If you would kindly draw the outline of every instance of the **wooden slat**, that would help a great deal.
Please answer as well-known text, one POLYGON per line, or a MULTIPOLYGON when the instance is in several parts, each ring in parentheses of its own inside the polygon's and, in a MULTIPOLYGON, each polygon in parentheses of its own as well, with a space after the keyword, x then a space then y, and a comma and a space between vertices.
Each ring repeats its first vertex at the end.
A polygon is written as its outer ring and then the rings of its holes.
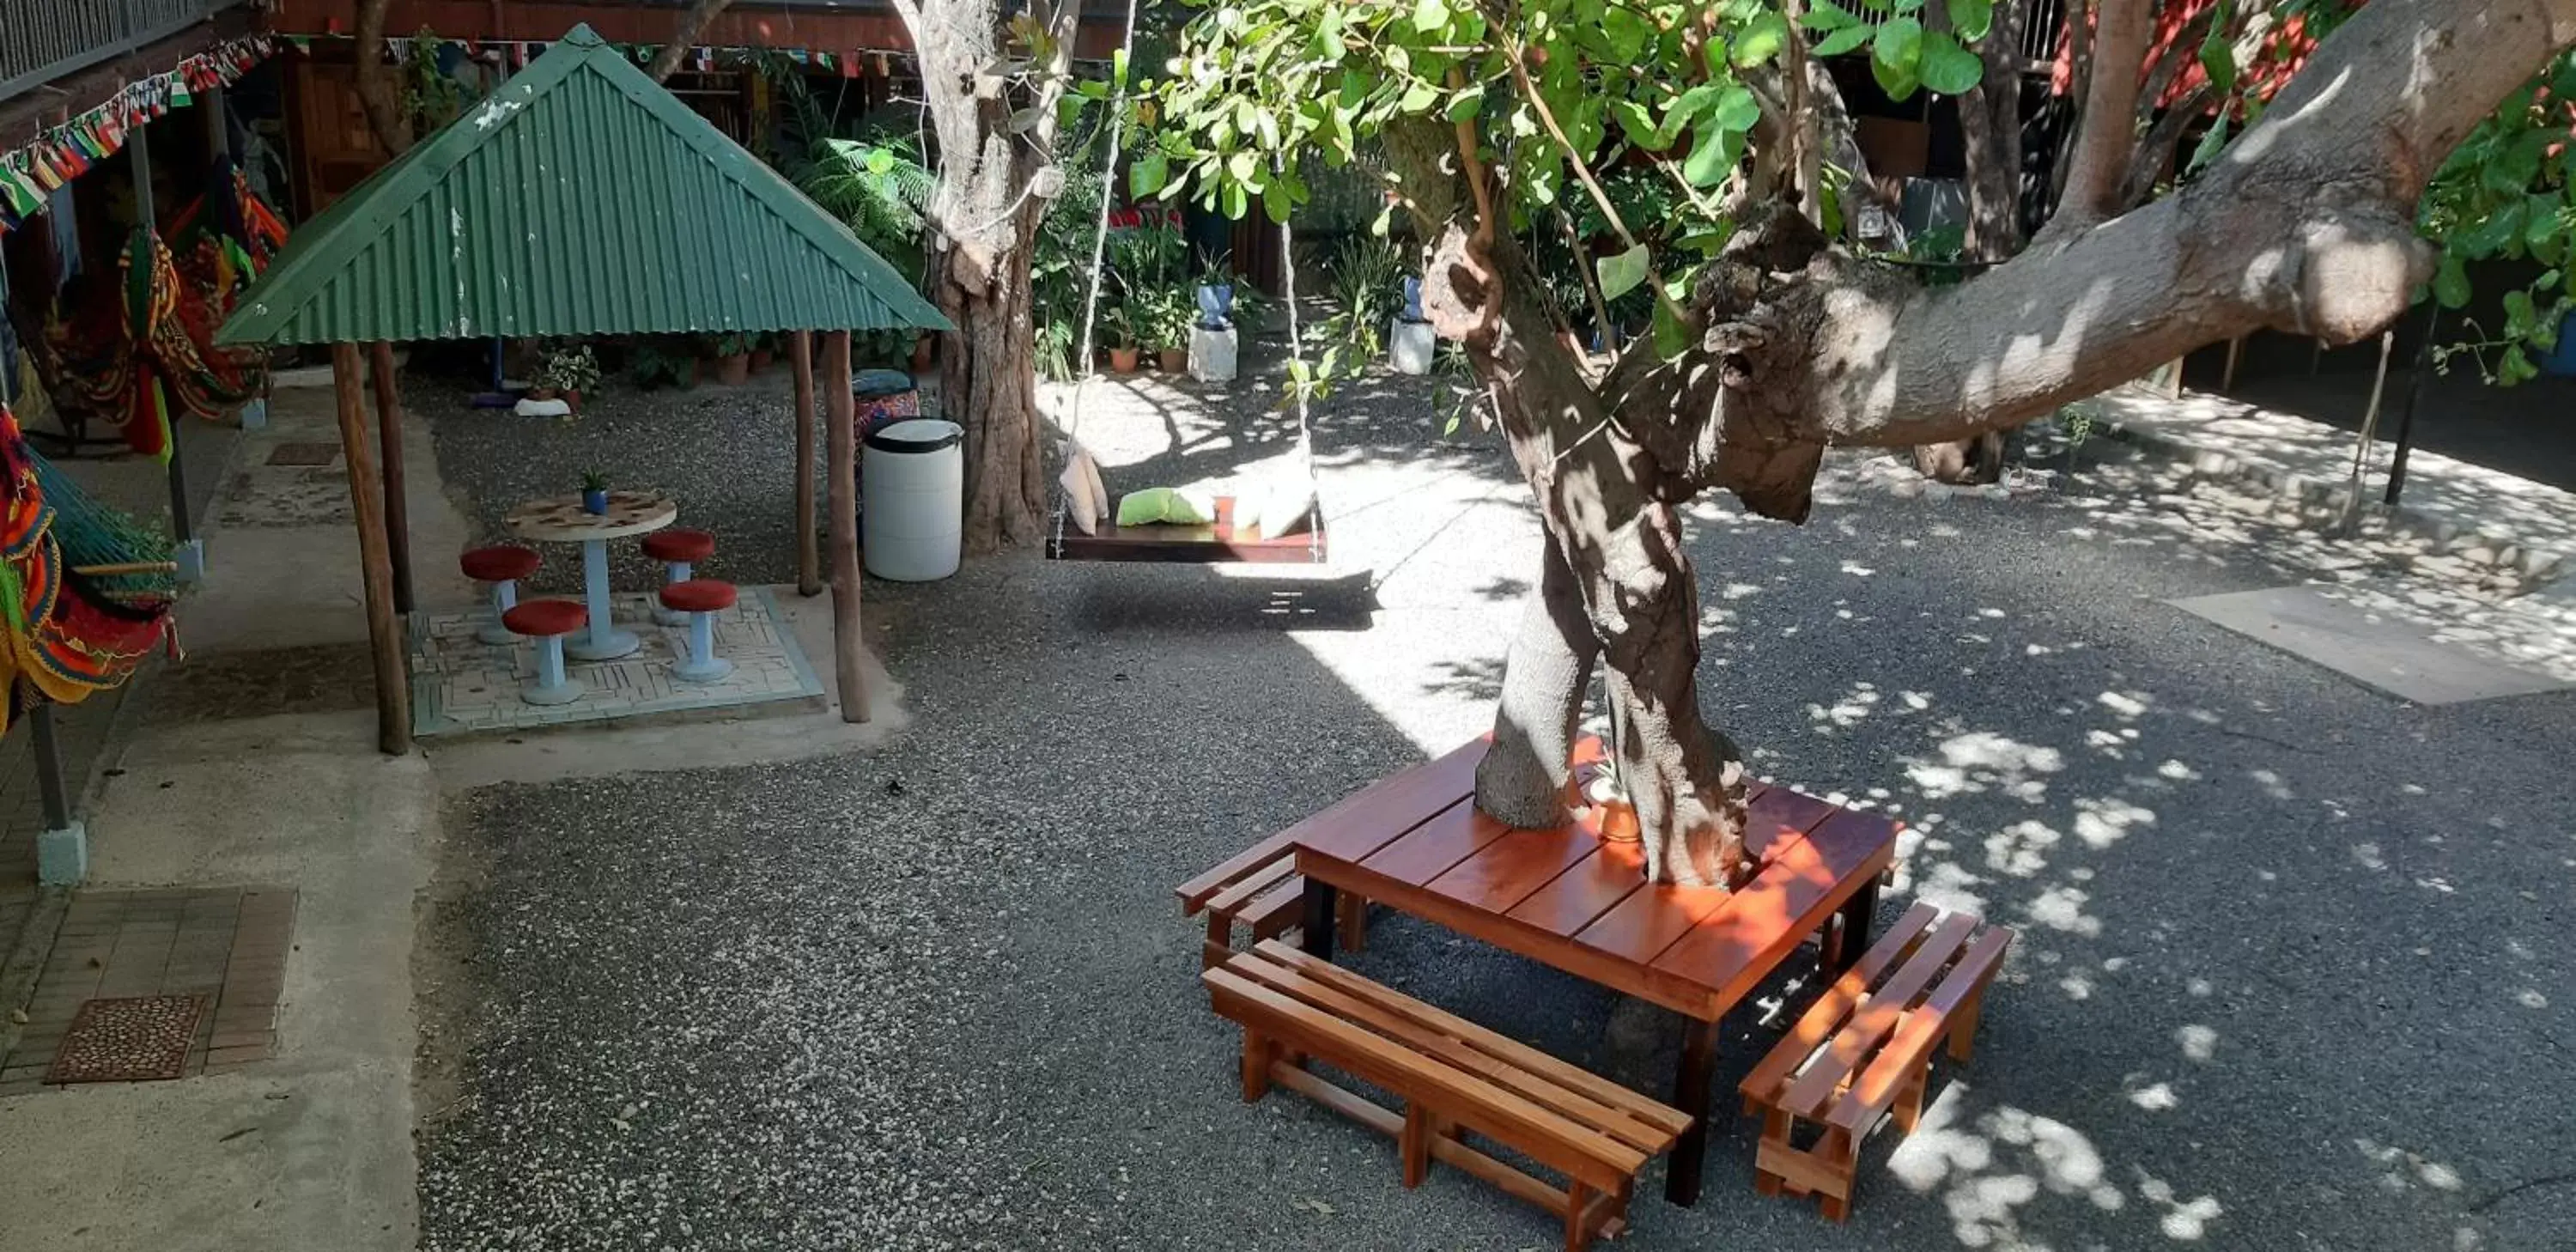
POLYGON ((1529 1046, 1289 946, 1276 942, 1258 945, 1257 954, 1315 980, 1376 1003, 1426 1027, 1469 1043, 1508 1063, 1524 1068, 1598 1101, 1620 1109, 1636 1119, 1677 1136, 1688 1128, 1692 1119, 1679 1110, 1529 1046))
POLYGON ((1650 1155, 1666 1150, 1679 1132, 1663 1132, 1632 1117, 1621 1109, 1592 1099, 1529 1068, 1512 1063, 1450 1033, 1428 1028, 1399 1009, 1340 990, 1279 961, 1255 959, 1249 955, 1229 961, 1224 968, 1388 1037, 1414 1051, 1445 1062, 1650 1155))
MULTIPOLYGON (((1576 936, 1580 941, 1618 957, 1650 965, 1688 933, 1730 903, 1729 894, 1720 888, 1654 887, 1656 894, 1631 896, 1576 936)), ((1766 788, 1748 804, 1748 830, 1764 830, 1767 859, 1774 862, 1792 853, 1800 844, 1789 832, 1802 836, 1809 826, 1826 821, 1836 810, 1783 788, 1766 788)), ((1771 876, 1766 867, 1760 878, 1771 876)))
POLYGON ((1707 918, 1654 961, 1653 969, 1709 987, 1720 1002, 1731 1004, 1755 987, 1804 937, 1817 931, 1825 919, 1868 884, 1893 856, 1893 846, 1872 835, 1887 828, 1875 819, 1850 823, 1862 836, 1854 839, 1838 830, 1852 814, 1840 814, 1781 851, 1755 881, 1739 891, 1727 908, 1707 918))
POLYGON ((1600 843, 1590 835, 1570 825, 1552 830, 1511 830, 1426 884, 1430 891, 1497 913, 1507 913, 1574 864, 1590 856, 1600 843))
POLYGON ((1269 892, 1258 898, 1235 915, 1236 920, 1249 928, 1256 939, 1275 937, 1302 922, 1304 877, 1292 874, 1269 892))
POLYGON ((1471 800, 1464 799, 1363 859, 1365 867, 1407 884, 1418 886, 1429 883, 1487 845, 1511 833, 1512 828, 1476 810, 1471 800))
POLYGON ((1220 1014, 1314 1052, 1365 1081, 1429 1102, 1464 1126, 1512 1145, 1548 1165, 1591 1185, 1613 1188, 1643 1167, 1646 1155, 1482 1079, 1409 1050, 1392 1041, 1262 985, 1221 966, 1201 973, 1220 1014))
MULTIPOLYGON (((1428 1146, 1432 1157, 1493 1184, 1516 1197, 1552 1211, 1563 1212, 1567 1198, 1564 1192, 1453 1138, 1434 1136, 1428 1146)), ((1270 1079, 1277 1085, 1293 1090, 1388 1136, 1400 1138, 1405 1118, 1312 1073, 1280 1061, 1271 1066, 1270 1079)))
POLYGON ((1300 851, 1299 869, 1312 880, 1322 881, 1407 914, 1553 966, 1584 979, 1696 1018, 1713 1019, 1727 1007, 1713 999, 1710 990, 1680 975, 1662 973, 1632 961, 1623 960, 1516 919, 1479 910, 1364 867, 1306 850, 1300 851))
POLYGON ((1864 993, 1909 953, 1940 911, 1920 901, 1907 910, 1894 927, 1824 993, 1740 1084, 1740 1091, 1750 1098, 1767 1103, 1777 1096, 1800 1065, 1830 1038, 1861 1000, 1864 993))
POLYGON ((1930 1053, 1961 1004, 1989 983, 2015 933, 2000 925, 1982 932, 1920 1007, 1907 1012, 1895 1035, 1829 1114, 1828 1123, 1856 1131, 1885 1110, 1905 1084, 1928 1064, 1930 1053))
POLYGON ((1295 876, 1293 852, 1284 851, 1270 862, 1253 868, 1204 903, 1208 910, 1224 915, 1236 913, 1253 900, 1272 891, 1281 883, 1295 876))
POLYGON ((1955 913, 1938 924, 1894 975, 1873 993, 1834 1036, 1818 1059, 1790 1085, 1779 1106, 1796 1116, 1816 1120, 1847 1079, 1896 1026, 1906 1009, 1932 984, 1936 976, 1956 956, 1973 931, 1978 919, 1965 913, 1955 913))
POLYGON ((1628 897, 1645 888, 1643 851, 1635 844, 1604 843, 1508 911, 1509 917, 1556 936, 1572 937, 1628 897))
POLYGON ((1783 787, 1757 786, 1749 796, 1745 840, 1748 855, 1765 861, 1786 846, 1786 841, 1804 835, 1840 811, 1826 801, 1783 787))
POLYGON ((1320 515, 1313 522, 1311 535, 1306 529, 1278 537, 1263 536, 1255 526, 1238 530, 1232 523, 1233 497, 1216 498, 1217 524, 1206 526, 1147 525, 1128 527, 1105 525, 1089 536, 1068 525, 1050 545, 1048 553, 1053 559, 1109 562, 1318 564, 1329 556, 1328 538, 1320 515))
POLYGON ((1379 840, 1345 859, 1359 859, 1471 792, 1475 770, 1487 743, 1481 737, 1431 761, 1407 769, 1373 783, 1329 807, 1262 840, 1175 888, 1187 916, 1196 913, 1208 900, 1245 873, 1328 832, 1355 831, 1355 835, 1339 836, 1324 842, 1329 849, 1349 849, 1366 840, 1372 825, 1390 827, 1379 840))

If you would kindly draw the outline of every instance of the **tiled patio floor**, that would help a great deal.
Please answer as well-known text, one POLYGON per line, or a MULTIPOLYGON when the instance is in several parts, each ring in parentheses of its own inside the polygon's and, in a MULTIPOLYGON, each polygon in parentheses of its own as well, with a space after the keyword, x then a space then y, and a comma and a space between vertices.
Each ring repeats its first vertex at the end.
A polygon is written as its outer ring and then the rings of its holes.
POLYGON ((518 694, 534 675, 536 646, 528 641, 507 647, 483 644, 474 635, 483 618, 477 611, 418 611, 410 617, 415 733, 423 736, 512 730, 684 711, 717 710, 787 701, 821 701, 824 688, 783 622, 768 588, 744 587, 735 607, 715 617, 715 654, 735 662, 734 672, 722 681, 694 685, 673 680, 673 659, 686 651, 687 628, 654 626, 649 619, 650 598, 639 593, 614 597, 616 624, 639 635, 643 646, 633 655, 609 662, 568 662, 569 674, 585 686, 585 694, 571 703, 548 707, 527 704, 518 694))
POLYGON ((184 1074, 221 1074, 270 1057, 275 1050, 274 1020, 292 941, 296 896, 292 890, 229 888, 82 892, 70 903, 28 1007, 24 1033, 0 1066, 0 1096, 22 1094, 39 1087, 82 1003, 94 999, 168 995, 198 996, 206 1000, 184 1074))

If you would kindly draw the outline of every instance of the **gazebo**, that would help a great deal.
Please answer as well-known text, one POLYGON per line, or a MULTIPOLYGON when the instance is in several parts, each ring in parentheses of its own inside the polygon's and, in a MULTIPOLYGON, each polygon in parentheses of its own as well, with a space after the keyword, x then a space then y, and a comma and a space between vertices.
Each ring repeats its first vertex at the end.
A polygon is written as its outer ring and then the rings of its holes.
POLYGON ((830 545, 837 691, 845 720, 864 721, 850 332, 894 328, 948 329, 948 322, 890 265, 778 175, 641 72, 626 56, 583 24, 443 130, 417 144, 301 229, 219 332, 226 345, 328 345, 360 546, 383 751, 407 752, 412 731, 401 614, 412 609, 401 447, 402 412, 393 376, 391 344, 412 341, 666 333, 785 332, 795 368, 800 591, 818 591, 813 488, 815 406, 811 332, 820 331, 828 430, 830 545), (360 345, 372 356, 382 467, 366 440, 360 345))

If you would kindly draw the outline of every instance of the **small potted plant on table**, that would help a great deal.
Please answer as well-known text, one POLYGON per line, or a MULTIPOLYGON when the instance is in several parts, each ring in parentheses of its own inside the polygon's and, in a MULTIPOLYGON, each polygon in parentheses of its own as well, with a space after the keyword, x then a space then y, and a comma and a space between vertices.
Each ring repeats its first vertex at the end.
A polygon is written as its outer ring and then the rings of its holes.
POLYGON ((582 476, 582 507, 584 511, 595 516, 605 516, 609 506, 609 480, 603 471, 592 469, 584 472, 582 476))

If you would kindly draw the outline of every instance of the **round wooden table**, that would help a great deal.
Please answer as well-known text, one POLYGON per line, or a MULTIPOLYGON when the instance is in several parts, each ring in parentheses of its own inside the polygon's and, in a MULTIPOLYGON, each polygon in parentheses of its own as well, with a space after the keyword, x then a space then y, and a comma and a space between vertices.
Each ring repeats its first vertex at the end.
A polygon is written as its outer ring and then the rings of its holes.
POLYGON ((667 527, 678 519, 676 503, 656 491, 610 491, 605 514, 585 512, 579 494, 532 501, 513 509, 504 520, 518 536, 532 542, 580 543, 583 551, 585 592, 589 619, 587 633, 565 642, 568 655, 581 660, 608 660, 628 655, 640 648, 640 640, 630 632, 616 629, 612 622, 606 544, 610 540, 632 537, 667 527))

